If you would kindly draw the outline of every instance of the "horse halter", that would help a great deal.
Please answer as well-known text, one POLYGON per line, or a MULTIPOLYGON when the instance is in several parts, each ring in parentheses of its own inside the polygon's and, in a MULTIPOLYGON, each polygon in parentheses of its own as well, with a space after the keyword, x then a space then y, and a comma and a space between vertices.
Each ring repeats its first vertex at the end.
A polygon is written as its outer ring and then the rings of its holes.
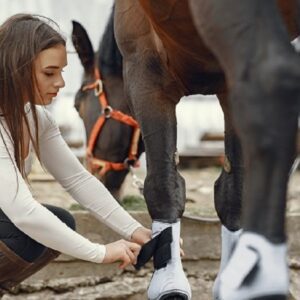
POLYGON ((117 171, 121 171, 127 169, 131 166, 136 167, 140 164, 137 158, 138 144, 140 136, 140 129, 138 123, 130 116, 112 108, 112 107, 108 105, 108 101, 106 95, 104 91, 99 69, 95 67, 95 82, 89 84, 82 87, 82 91, 94 90, 96 96, 98 97, 100 105, 102 108, 102 114, 98 118, 93 127, 89 137, 88 142, 86 154, 86 159, 89 170, 93 173, 97 172, 101 177, 105 175, 109 170, 117 171), (100 159, 94 157, 93 153, 97 140, 105 122, 110 118, 133 127, 133 132, 130 146, 128 155, 124 162, 113 162, 100 159))

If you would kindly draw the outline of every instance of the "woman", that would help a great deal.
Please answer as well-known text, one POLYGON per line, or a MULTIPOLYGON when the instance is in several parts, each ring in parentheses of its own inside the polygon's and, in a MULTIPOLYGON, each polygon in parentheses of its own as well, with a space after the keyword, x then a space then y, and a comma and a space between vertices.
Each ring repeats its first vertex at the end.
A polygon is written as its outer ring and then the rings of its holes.
POLYGON ((19 14, 11 17, 0 27, 0 192, 0 289, 6 290, 14 286, 47 264, 61 253, 96 263, 111 263, 117 261, 122 261, 120 268, 135 263, 141 245, 150 240, 151 232, 136 221, 120 206, 100 182, 86 171, 72 153, 62 138, 55 122, 44 106, 50 103, 64 85, 62 73, 67 63, 65 39, 49 24, 51 20, 27 14, 19 14), (30 171, 32 154, 34 153, 45 167, 78 202, 89 210, 100 220, 130 241, 121 240, 105 245, 93 243, 76 232, 74 218, 66 211, 57 207, 39 204, 32 196, 26 184, 26 177, 30 171))

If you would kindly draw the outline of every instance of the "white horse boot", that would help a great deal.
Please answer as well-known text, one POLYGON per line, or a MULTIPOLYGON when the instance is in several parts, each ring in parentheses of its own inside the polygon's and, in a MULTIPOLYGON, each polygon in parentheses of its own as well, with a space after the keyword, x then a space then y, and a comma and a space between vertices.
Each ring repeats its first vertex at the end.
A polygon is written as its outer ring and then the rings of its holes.
POLYGON ((220 268, 217 276, 214 282, 213 287, 213 292, 212 290, 214 300, 221 300, 218 296, 219 292, 220 280, 220 276, 222 272, 226 266, 231 256, 235 246, 242 232, 242 229, 235 231, 231 231, 227 229, 223 224, 221 227, 221 255, 220 268))
POLYGON ((255 233, 245 232, 241 236, 232 256, 220 277, 219 299, 224 300, 264 300, 268 299, 277 300, 283 300, 287 299, 289 283, 288 268, 286 255, 287 251, 287 247, 285 243, 279 244, 274 244, 270 242, 264 237, 255 233))
POLYGON ((183 270, 181 261, 180 252, 180 220, 175 223, 164 223, 156 221, 153 221, 152 228, 152 234, 153 238, 168 227, 172 227, 171 258, 164 267, 155 270, 152 277, 148 290, 148 300, 161 300, 166 299, 171 296, 177 296, 178 299, 189 300, 191 299, 191 289, 189 283, 185 274, 183 270))

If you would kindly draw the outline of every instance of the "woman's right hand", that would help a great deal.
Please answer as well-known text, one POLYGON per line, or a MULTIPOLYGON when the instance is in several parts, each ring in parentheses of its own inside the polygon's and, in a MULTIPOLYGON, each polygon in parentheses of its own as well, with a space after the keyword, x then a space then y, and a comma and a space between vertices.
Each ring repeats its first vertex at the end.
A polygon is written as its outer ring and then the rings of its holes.
POLYGON ((119 268, 123 269, 124 268, 130 264, 136 264, 137 257, 140 251, 141 247, 140 245, 135 243, 126 241, 122 239, 115 242, 105 245, 106 249, 106 253, 104 259, 103 258, 103 263, 112 263, 117 261, 121 261, 122 262, 119 266, 119 268))

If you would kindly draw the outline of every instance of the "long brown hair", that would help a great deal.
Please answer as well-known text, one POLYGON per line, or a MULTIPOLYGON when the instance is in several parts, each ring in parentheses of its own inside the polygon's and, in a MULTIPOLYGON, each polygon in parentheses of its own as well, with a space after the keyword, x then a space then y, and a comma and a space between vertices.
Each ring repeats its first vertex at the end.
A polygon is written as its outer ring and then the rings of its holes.
POLYGON ((26 14, 16 14, 5 21, 0 27, 0 112, 5 119, 14 148, 14 157, 17 166, 23 176, 25 176, 24 165, 24 161, 21 155, 25 152, 25 141, 24 134, 25 132, 24 123, 28 130, 32 144, 39 159, 40 156, 39 150, 38 127, 38 121, 35 106, 36 93, 37 89, 36 82, 37 82, 34 70, 34 61, 38 54, 42 51, 58 45, 66 45, 65 40, 61 34, 49 24, 54 24, 58 27, 55 22, 47 18, 36 15, 26 14), (35 138, 32 137, 27 116, 24 107, 25 102, 28 102, 33 116, 35 131, 35 138))

